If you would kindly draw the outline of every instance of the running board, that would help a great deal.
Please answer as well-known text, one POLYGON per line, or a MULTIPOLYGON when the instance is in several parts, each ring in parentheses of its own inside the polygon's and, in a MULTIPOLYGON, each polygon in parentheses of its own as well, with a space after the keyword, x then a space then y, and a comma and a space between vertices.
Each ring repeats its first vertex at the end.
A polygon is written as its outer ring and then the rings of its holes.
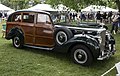
POLYGON ((26 47, 34 48, 38 49, 47 50, 53 50, 53 48, 49 48, 41 47, 33 46, 27 45, 23 45, 26 47))

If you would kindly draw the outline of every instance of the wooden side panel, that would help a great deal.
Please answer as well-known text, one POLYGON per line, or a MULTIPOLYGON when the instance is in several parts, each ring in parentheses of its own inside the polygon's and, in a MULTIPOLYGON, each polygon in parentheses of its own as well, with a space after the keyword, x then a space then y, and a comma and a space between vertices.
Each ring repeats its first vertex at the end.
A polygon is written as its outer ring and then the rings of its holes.
POLYGON ((49 38, 43 37, 36 37, 35 39, 35 43, 36 45, 45 46, 52 47, 53 45, 53 40, 49 38), (48 41, 48 39, 49 39, 49 40, 48 41))
POLYGON ((25 41, 24 39, 25 44, 32 44, 33 46, 34 42, 34 24, 32 23, 21 23, 20 25, 22 29, 23 31, 24 29, 24 33, 25 41))
POLYGON ((53 37, 54 39, 53 33, 54 33, 52 25, 43 23, 38 23, 40 24, 36 24, 35 27, 35 44, 38 45, 42 46, 40 45, 44 46, 53 47, 54 45, 54 41, 53 37))

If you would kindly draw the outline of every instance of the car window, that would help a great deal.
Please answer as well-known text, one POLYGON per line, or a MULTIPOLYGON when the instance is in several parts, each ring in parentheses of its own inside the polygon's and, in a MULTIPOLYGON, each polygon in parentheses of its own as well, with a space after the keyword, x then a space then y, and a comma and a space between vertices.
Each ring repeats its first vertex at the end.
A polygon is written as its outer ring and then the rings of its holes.
POLYGON ((12 20, 10 21, 15 22, 13 21, 17 22, 21 22, 22 17, 21 14, 21 13, 17 14, 14 14, 12 20))
POLYGON ((47 23, 45 22, 49 22, 50 24, 51 20, 50 22, 50 17, 48 15, 44 14, 38 14, 37 21, 37 23, 42 22, 47 23))
POLYGON ((35 14, 29 13, 23 13, 23 22, 30 23, 34 23, 35 14))

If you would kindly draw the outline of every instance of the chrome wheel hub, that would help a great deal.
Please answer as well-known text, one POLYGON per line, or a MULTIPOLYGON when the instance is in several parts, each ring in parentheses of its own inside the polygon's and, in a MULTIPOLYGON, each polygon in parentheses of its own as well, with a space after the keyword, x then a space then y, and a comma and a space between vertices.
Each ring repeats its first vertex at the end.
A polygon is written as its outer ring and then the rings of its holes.
POLYGON ((61 31, 59 31, 56 36, 56 38, 57 42, 61 45, 65 42, 67 41, 67 36, 65 32, 61 31))
POLYGON ((19 37, 15 37, 14 39, 14 43, 15 47, 19 47, 20 45, 20 41, 19 37))
POLYGON ((86 52, 82 49, 76 49, 74 53, 74 58, 78 63, 82 64, 86 62, 88 57, 86 52))

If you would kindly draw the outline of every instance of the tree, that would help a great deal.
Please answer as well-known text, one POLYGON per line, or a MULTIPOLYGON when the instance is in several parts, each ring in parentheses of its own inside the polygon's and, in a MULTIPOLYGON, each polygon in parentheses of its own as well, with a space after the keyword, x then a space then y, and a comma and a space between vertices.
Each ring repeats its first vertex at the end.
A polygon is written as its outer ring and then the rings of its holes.
POLYGON ((32 1, 33 1, 33 5, 35 5, 41 2, 38 0, 0 0, 1 3, 15 10, 25 9, 30 7, 30 6, 29 2, 32 1))
POLYGON ((120 0, 115 0, 115 2, 118 8, 118 9, 120 13, 120 0))
MULTIPOLYGON (((94 4, 98 5, 102 5, 111 7, 116 8, 118 8, 120 11, 120 0, 46 0, 46 3, 48 3, 52 5, 54 6, 52 7, 59 5, 57 4, 62 4, 75 10, 76 10, 76 11, 81 9, 89 5, 96 5, 94 4)), ((39 2, 42 0, 0 0, 1 3, 7 6, 12 8, 13 9, 17 10, 24 9, 30 7, 29 4, 30 6, 29 2, 31 1, 34 1, 33 5, 35 5, 42 2, 39 2)))
POLYGON ((48 3, 54 6, 58 5, 59 4, 64 4, 64 5, 69 7, 75 10, 79 10, 89 5, 102 5, 111 7, 118 8, 120 11, 120 0, 46 0, 46 3, 48 3))

